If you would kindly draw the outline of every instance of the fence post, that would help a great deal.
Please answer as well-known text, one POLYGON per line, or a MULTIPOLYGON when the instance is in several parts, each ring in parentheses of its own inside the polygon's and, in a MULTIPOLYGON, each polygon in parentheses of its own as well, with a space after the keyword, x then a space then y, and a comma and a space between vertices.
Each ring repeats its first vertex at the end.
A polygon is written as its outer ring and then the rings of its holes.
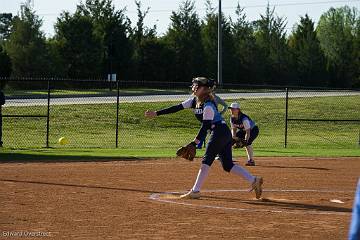
POLYGON ((119 127, 119 81, 117 78, 117 104, 116 119, 116 148, 118 148, 118 143, 119 127))
POLYGON ((284 148, 287 148, 287 143, 288 127, 288 91, 289 93, 288 88, 284 89, 286 90, 285 107, 285 127, 284 136, 285 134, 284 139, 284 148))
POLYGON ((47 124, 46 141, 46 148, 49 148, 49 136, 50 120, 50 79, 48 79, 48 85, 47 102, 47 124))

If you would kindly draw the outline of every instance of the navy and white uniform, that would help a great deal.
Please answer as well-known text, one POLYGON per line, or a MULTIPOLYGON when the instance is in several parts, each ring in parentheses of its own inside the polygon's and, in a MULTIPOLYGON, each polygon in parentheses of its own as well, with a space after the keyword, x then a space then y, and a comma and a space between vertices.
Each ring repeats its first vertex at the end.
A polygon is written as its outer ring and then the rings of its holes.
POLYGON ((198 121, 202 122, 203 116, 203 110, 204 104, 197 106, 196 107, 197 103, 196 97, 192 97, 182 102, 181 104, 170 107, 162 110, 156 111, 157 115, 157 116, 166 114, 175 113, 181 110, 186 109, 193 109, 194 114, 198 121))
POLYGON ((232 140, 231 132, 229 128, 226 124, 218 110, 214 102, 210 101, 205 101, 203 108, 203 117, 201 128, 196 138, 199 139, 204 139, 207 133, 208 128, 211 132, 210 136, 203 159, 202 163, 211 166, 216 156, 218 155, 221 162, 224 170, 228 172, 231 170, 234 165, 232 159, 232 140))
POLYGON ((246 130, 250 129, 250 137, 248 141, 248 145, 251 145, 253 142, 257 137, 259 133, 259 129, 255 122, 248 116, 245 114, 241 112, 239 112, 239 114, 237 118, 236 117, 232 117, 230 118, 231 128, 236 128, 238 129, 236 135, 236 137, 243 139, 245 138, 246 130))
POLYGON ((181 105, 182 105, 184 109, 189 109, 189 108, 193 109, 194 114, 198 121, 202 122, 203 118, 203 112, 204 104, 202 104, 199 106, 197 106, 197 101, 195 96, 184 101, 181 105))
POLYGON ((200 140, 205 138, 209 129, 211 133, 210 136, 203 159, 202 163, 211 166, 217 155, 218 155, 222 164, 224 170, 228 172, 231 170, 234 165, 232 159, 232 137, 231 132, 229 128, 217 109, 216 104, 212 101, 208 100, 199 106, 196 106, 196 97, 187 100, 178 105, 165 109, 155 112, 159 115, 174 113, 186 108, 192 108, 196 117, 201 123, 201 127, 197 135, 196 139, 200 140))

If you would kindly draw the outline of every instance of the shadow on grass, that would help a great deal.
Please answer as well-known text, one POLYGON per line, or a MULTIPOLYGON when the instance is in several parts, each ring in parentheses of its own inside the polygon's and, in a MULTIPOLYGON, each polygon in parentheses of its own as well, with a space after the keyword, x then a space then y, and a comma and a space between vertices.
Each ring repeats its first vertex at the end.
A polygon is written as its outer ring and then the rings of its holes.
POLYGON ((124 156, 110 156, 112 157, 104 156, 96 156, 84 155, 80 156, 76 155, 65 155, 63 156, 55 154, 50 154, 42 155, 34 154, 12 153, 0 153, 0 163, 12 163, 16 162, 21 163, 25 163, 44 162, 49 163, 54 162, 58 163, 65 162, 96 162, 119 161, 127 161, 146 160, 147 158, 128 157, 124 156))

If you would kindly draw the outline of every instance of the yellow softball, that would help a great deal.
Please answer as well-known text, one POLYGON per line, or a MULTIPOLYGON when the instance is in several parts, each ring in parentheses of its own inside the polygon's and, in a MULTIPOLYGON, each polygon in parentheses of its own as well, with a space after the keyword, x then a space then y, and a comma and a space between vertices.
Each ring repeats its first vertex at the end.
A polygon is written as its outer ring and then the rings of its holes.
POLYGON ((64 145, 69 144, 69 140, 65 137, 60 137, 62 138, 59 138, 58 142, 60 145, 64 145))

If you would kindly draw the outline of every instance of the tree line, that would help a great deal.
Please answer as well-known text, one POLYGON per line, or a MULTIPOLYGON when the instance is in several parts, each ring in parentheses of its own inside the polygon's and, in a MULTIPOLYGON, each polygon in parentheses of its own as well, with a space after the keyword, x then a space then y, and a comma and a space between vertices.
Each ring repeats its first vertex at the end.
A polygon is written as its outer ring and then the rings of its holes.
MULTIPOLYGON (((137 7, 137 21, 134 25, 126 15, 126 9, 116 9, 112 0, 87 0, 78 4, 75 13, 62 12, 54 25, 55 33, 53 37, 47 38, 40 28, 44 23, 28 3, 22 4, 19 14, 15 16, 8 13, 0 13, 0 77, 51 77, 74 78, 105 78, 109 72, 116 73, 118 78, 124 81, 186 82, 195 76, 206 76, 216 79, 217 73, 217 29, 218 13, 209 0, 206 3, 206 16, 200 19, 192 0, 184 0, 177 10, 173 11, 170 18, 171 22, 165 34, 160 37, 155 26, 145 26, 144 20, 151 9, 143 9, 140 0, 135 0, 137 7)), ((235 20, 222 15, 223 35, 223 83, 269 85, 287 85, 329 87, 360 87, 360 17, 358 9, 349 7, 331 8, 322 14, 317 25, 308 15, 301 16, 298 22, 290 33, 286 32, 286 18, 276 16, 275 9, 268 6, 256 21, 249 21, 242 7, 238 3, 235 20)))

